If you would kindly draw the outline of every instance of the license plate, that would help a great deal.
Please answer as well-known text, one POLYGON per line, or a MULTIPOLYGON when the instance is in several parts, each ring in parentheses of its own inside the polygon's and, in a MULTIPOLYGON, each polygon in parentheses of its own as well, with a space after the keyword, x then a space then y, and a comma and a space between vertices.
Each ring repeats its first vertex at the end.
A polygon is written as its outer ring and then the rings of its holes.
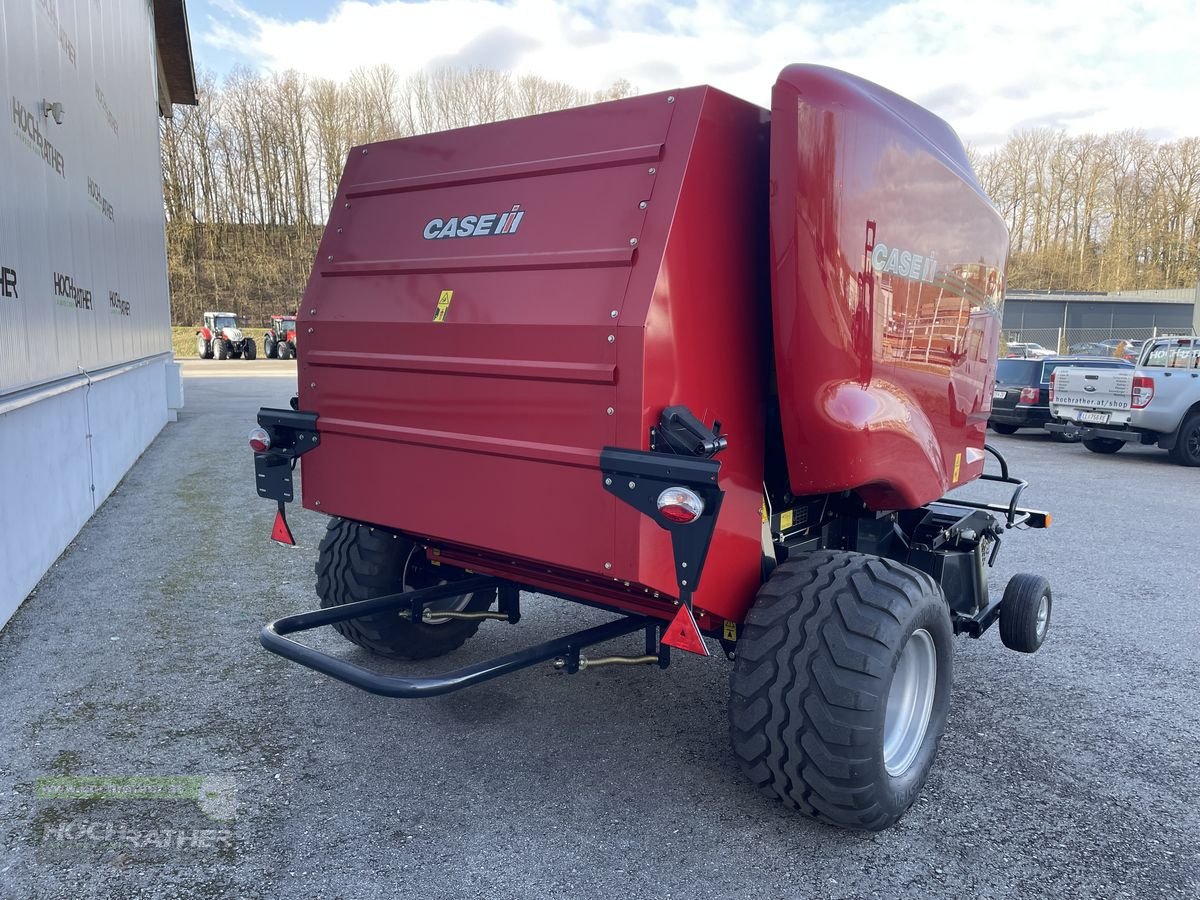
POLYGON ((1106 412, 1084 411, 1079 413, 1079 421, 1088 423, 1101 424, 1107 424, 1110 419, 1110 413, 1106 412))
POLYGON ((994 399, 1004 399, 1008 393, 1003 390, 994 390, 993 395, 994 399))

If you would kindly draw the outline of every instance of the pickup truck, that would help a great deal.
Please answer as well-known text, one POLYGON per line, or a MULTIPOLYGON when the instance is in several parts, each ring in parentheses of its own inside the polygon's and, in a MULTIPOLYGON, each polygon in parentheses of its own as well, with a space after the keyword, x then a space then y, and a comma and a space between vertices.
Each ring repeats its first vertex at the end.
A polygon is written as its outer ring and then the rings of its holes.
POLYGON ((1186 466, 1200 466, 1200 336, 1159 337, 1145 343, 1136 368, 1129 370, 1077 367, 1055 369, 1050 383, 1050 411, 1055 421, 1045 424, 1048 431, 1079 437, 1089 451, 1105 454, 1115 453, 1128 442, 1157 446, 1168 451, 1173 461, 1186 466))

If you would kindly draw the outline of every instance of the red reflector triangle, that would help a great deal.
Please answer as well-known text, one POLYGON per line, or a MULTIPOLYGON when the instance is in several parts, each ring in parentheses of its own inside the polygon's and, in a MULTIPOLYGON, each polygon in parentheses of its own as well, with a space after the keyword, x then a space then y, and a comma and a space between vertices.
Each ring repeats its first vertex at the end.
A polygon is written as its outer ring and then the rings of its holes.
POLYGON ((295 546, 295 542, 291 532, 286 521, 283 510, 278 509, 271 535, 271 539, 277 542, 291 546, 295 546))
POLYGON ((690 608, 685 605, 681 605, 677 613, 661 638, 661 643, 673 647, 707 657, 711 655, 703 640, 695 618, 690 608))

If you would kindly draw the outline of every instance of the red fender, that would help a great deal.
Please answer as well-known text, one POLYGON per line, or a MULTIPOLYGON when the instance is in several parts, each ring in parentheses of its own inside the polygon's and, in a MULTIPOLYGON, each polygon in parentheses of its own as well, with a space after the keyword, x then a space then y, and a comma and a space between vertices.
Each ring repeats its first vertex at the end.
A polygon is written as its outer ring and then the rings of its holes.
POLYGON ((197 334, 202 335, 206 341, 210 341, 212 338, 212 333, 208 327, 203 327, 197 331, 197 334))

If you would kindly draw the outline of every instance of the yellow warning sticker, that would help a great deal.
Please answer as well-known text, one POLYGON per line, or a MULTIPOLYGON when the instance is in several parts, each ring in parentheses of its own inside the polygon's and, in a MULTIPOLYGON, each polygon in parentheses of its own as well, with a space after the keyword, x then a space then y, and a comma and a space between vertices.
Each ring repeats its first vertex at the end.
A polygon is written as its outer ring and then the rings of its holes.
POLYGON ((725 640, 732 641, 737 641, 737 626, 735 622, 726 620, 724 623, 723 635, 725 640))
POLYGON ((453 295, 453 290, 442 290, 437 303, 436 313, 432 322, 440 323, 445 321, 445 317, 450 305, 453 295))
POLYGON ((780 513, 780 527, 781 531, 786 530, 792 527, 794 520, 794 510, 788 510, 780 513))
POLYGON ((959 479, 960 475, 961 462, 962 458, 962 453, 956 453, 953 472, 952 483, 957 483, 959 479))
POLYGON ((769 521, 767 510, 765 503, 760 506, 761 521, 765 524, 769 521))

